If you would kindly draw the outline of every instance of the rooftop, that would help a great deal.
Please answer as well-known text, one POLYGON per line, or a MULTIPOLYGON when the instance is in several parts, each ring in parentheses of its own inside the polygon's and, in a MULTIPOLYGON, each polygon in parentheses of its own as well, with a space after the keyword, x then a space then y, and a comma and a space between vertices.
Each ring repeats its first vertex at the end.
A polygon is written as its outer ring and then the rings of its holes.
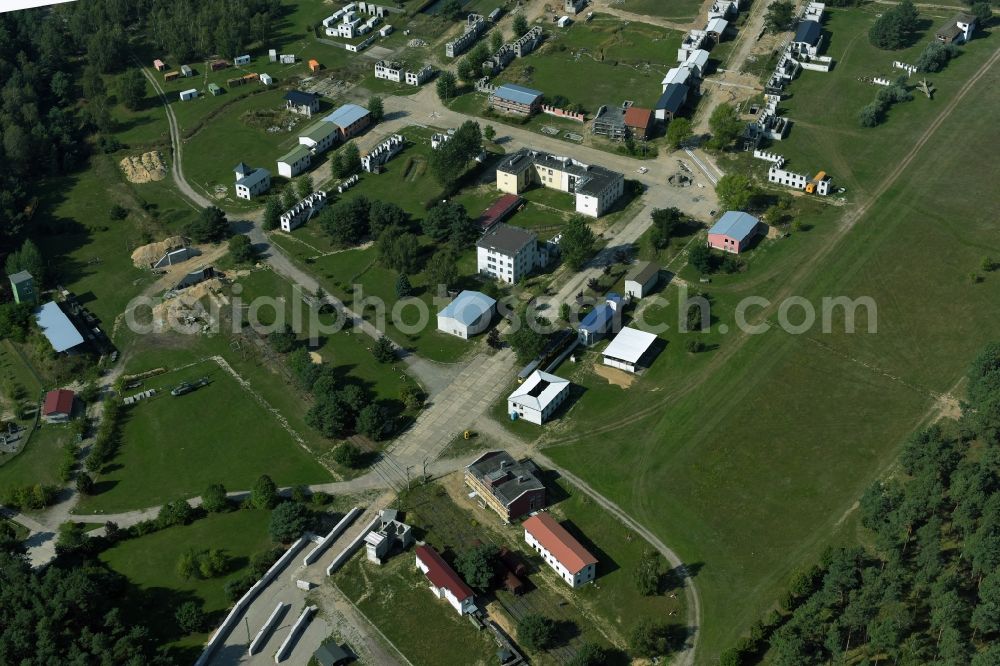
POLYGON ((720 219, 709 231, 709 235, 715 234, 719 234, 731 237, 742 241, 751 235, 754 231, 759 223, 758 219, 744 212, 738 211, 727 211, 720 219))
POLYGON ((266 169, 258 168, 253 170, 248 174, 240 178, 236 182, 237 185, 242 185, 250 188, 262 181, 270 176, 270 174, 266 169))
POLYGON ((480 218, 480 225, 485 230, 491 228, 496 221, 504 218, 512 212, 520 204, 522 200, 520 196, 513 194, 504 194, 488 208, 483 213, 480 218))
POLYGON ((314 93, 307 93, 296 90, 292 90, 285 94, 284 100, 292 102, 294 105, 301 106, 310 106, 318 100, 318 95, 314 93))
POLYGON ((305 157, 311 156, 310 151, 304 146, 300 144, 293 149, 288 153, 278 159, 278 163, 282 162, 290 164, 294 163, 305 157))
POLYGON ((710 19, 706 27, 706 31, 710 33, 715 33, 721 35, 726 29, 728 25, 728 21, 727 20, 717 17, 716 18, 710 19))
POLYGON ((561 525, 548 512, 542 512, 528 518, 523 524, 525 531, 530 534, 548 551, 572 574, 576 574, 589 565, 597 563, 597 559, 588 551, 561 525))
POLYGON ((814 47, 818 42, 822 32, 820 24, 813 20, 805 20, 799 22, 796 31, 794 42, 799 43, 806 43, 814 47))
POLYGON ((629 127, 646 129, 652 123, 652 110, 633 106, 627 109, 624 115, 624 124, 629 127))
POLYGON ((39 308, 35 315, 37 324, 56 352, 62 352, 81 344, 84 340, 80 333, 57 303, 50 301, 39 308))
POLYGON ((624 177, 621 173, 610 170, 600 166, 585 164, 569 157, 553 155, 538 151, 531 151, 534 164, 572 174, 577 177, 575 191, 579 194, 597 195, 605 189, 609 183, 624 177))
POLYGON ((322 141, 337 132, 337 125, 326 120, 322 120, 310 127, 298 136, 309 139, 316 143, 322 141))
POLYGON ((534 233, 521 228, 505 224, 498 224, 484 235, 477 243, 477 247, 495 250, 509 256, 514 256, 523 248, 529 244, 536 242, 537 237, 534 233))
POLYGON ((493 492, 505 505, 509 505, 525 492, 546 488, 537 477, 539 471, 536 465, 528 459, 517 461, 505 451, 491 451, 483 455, 466 468, 469 473, 491 488, 493 492))
POLYGON ((686 85, 674 83, 667 86, 667 87, 657 102, 656 109, 663 109, 673 113, 677 113, 683 105, 686 99, 688 88, 686 85))
POLYGON ((32 275, 26 270, 23 270, 13 274, 11 274, 8 276, 12 284, 18 284, 24 282, 29 281, 33 279, 32 275))
POLYGON ((523 406, 541 411, 564 390, 569 387, 570 381, 551 374, 536 370, 511 394, 508 399, 523 406))
POLYGON ((459 601, 463 601, 473 596, 473 591, 441 556, 435 549, 427 545, 418 545, 415 549, 416 556, 428 569, 425 576, 438 588, 443 588, 450 591, 459 601))
POLYGON ((75 396, 74 392, 70 390, 61 389, 50 391, 45 395, 42 412, 46 416, 54 414, 71 414, 73 403, 75 396))
POLYGON ((706 50, 702 49, 697 49, 690 52, 683 65, 688 68, 692 66, 698 67, 699 71, 703 74, 707 65, 710 53, 706 50))
POLYGON ((493 93, 494 96, 519 104, 529 105, 534 103, 538 98, 542 97, 542 92, 515 84, 508 84, 499 85, 493 93))
POLYGON ((657 339, 656 335, 625 326, 612 341, 603 352, 603 356, 610 357, 630 363, 636 363, 657 339))
POLYGON ((644 285, 650 278, 659 273, 660 268, 658 264, 651 262, 639 262, 629 270, 625 277, 625 281, 634 281, 644 285))
POLYGON ((616 307, 613 303, 620 305, 621 299, 619 295, 614 293, 608 293, 606 302, 595 307, 592 311, 588 313, 580 323, 579 329, 595 333, 599 333, 606 330, 610 322, 614 319, 616 312, 616 307))
POLYGON ((323 119, 343 129, 346 129, 369 114, 369 111, 365 108, 355 104, 345 104, 340 107, 323 119))
POLYGON ((253 172, 254 170, 251 166, 242 161, 234 167, 234 172, 241 177, 245 176, 253 172))
POLYGON ((478 291, 467 290, 462 292, 438 313, 438 316, 451 317, 466 326, 470 326, 477 322, 484 314, 491 311, 496 304, 496 300, 478 291))

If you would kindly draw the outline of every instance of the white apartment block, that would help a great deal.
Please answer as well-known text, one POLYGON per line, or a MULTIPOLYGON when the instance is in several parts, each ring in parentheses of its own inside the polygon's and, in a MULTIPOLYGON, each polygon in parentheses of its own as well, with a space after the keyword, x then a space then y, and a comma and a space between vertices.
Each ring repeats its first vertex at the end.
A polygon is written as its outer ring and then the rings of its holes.
POLYGON ((478 272, 510 284, 515 284, 537 267, 543 266, 548 260, 547 252, 541 251, 535 234, 524 229, 504 224, 497 224, 477 242, 477 264, 478 272))

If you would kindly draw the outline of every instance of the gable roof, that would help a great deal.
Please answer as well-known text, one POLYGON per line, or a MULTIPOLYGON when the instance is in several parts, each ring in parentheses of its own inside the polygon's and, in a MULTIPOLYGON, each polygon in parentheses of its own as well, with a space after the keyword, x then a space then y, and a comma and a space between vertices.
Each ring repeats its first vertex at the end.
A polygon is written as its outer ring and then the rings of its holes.
POLYGON ((543 95, 541 91, 514 84, 506 83, 499 86, 493 93, 494 96, 516 103, 528 105, 532 104, 543 95))
POLYGON ((669 85, 658 100, 655 108, 659 110, 666 110, 675 113, 680 110, 686 99, 688 88, 685 84, 674 83, 669 85))
POLYGON ((255 170, 244 162, 240 161, 234 168, 234 172, 238 174, 241 178, 253 172, 255 170))
POLYGON ((316 143, 320 142, 337 132, 337 125, 331 122, 325 120, 321 120, 304 131, 299 137, 309 139, 316 143))
POLYGON ((691 75, 691 69, 685 64, 678 67, 671 68, 661 81, 661 85, 668 86, 674 84, 685 84, 691 75))
POLYGON ((333 112, 324 118, 324 120, 337 126, 342 129, 346 129, 369 114, 369 111, 365 108, 355 104, 345 104, 338 108, 333 112))
POLYGON ((688 68, 694 66, 698 68, 700 73, 703 74, 707 66, 708 60, 710 55, 708 51, 704 49, 697 49, 690 52, 683 64, 683 67, 688 68))
POLYGON ((307 156, 311 156, 311 152, 304 146, 300 144, 293 149, 288 153, 277 160, 280 163, 292 164, 307 156))
POLYGON ((447 563, 435 549, 427 545, 418 545, 415 549, 416 556, 428 569, 425 575, 436 587, 448 590, 461 602, 473 596, 473 591, 447 563))
POLYGON ((536 234, 521 228, 501 223, 495 226, 482 237, 477 243, 477 247, 494 250, 509 256, 513 256, 525 246, 536 241, 536 234))
POLYGON ((613 320, 617 311, 616 307, 612 305, 612 301, 620 306, 621 302, 621 297, 615 293, 608 293, 605 303, 595 307, 592 311, 588 313, 580 323, 579 329, 593 333, 600 333, 604 331, 613 320))
POLYGON ((709 19, 706 29, 707 32, 722 35, 728 26, 728 21, 719 17, 709 19))
POLYGON ((65 351, 83 343, 84 339, 76 327, 62 310, 57 303, 50 301, 37 310, 35 315, 37 324, 56 352, 65 351))
POLYGON ((569 387, 570 381, 548 373, 536 370, 507 398, 509 400, 529 408, 541 411, 561 393, 569 387))
POLYGON ((816 45, 821 35, 821 26, 817 21, 811 20, 804 20, 799 22, 796 31, 794 42, 799 43, 806 43, 812 46, 816 45))
POLYGON ((523 524, 525 531, 530 534, 572 574, 576 574, 589 565, 597 563, 597 559, 588 551, 561 525, 548 512, 542 512, 528 518, 523 524))
POLYGON ((480 225, 483 230, 487 230, 492 227, 495 223, 507 217, 520 205, 522 200, 520 196, 508 193, 502 196, 488 208, 486 209, 480 217, 480 225))
POLYGON ((650 125, 652 118, 652 111, 649 109, 632 106, 625 111, 624 118, 625 125, 629 127, 646 129, 650 125))
POLYGON ((657 335, 629 327, 624 327, 606 348, 603 353, 604 356, 622 360, 631 363, 636 363, 657 339, 657 335))
POLYGON ((625 277, 625 281, 634 281, 643 285, 647 283, 651 278, 659 273, 660 268, 657 263, 649 262, 639 262, 633 268, 629 270, 625 277))
POLYGON ((439 312, 438 316, 453 318, 466 326, 470 326, 474 324, 486 313, 492 310, 496 303, 496 300, 478 291, 464 290, 439 312))
POLYGON ((45 396, 43 406, 43 415, 47 416, 55 414, 71 414, 75 395, 73 391, 64 389, 60 389, 47 392, 45 396))
POLYGON ((321 666, 336 666, 340 664, 346 663, 352 656, 339 645, 335 643, 323 644, 315 651, 313 656, 321 666))
POLYGON ((709 235, 719 234, 731 237, 741 241, 744 240, 752 234, 759 223, 759 220, 753 216, 741 211, 727 211, 709 231, 709 235))
POLYGON ((293 90, 286 93, 284 99, 291 102, 297 106, 312 106, 318 99, 318 95, 314 93, 307 93, 297 90, 293 90))
POLYGON ((236 181, 236 185, 246 186, 247 188, 251 188, 260 182, 270 177, 270 172, 262 168, 257 168, 248 174, 240 178, 236 181))

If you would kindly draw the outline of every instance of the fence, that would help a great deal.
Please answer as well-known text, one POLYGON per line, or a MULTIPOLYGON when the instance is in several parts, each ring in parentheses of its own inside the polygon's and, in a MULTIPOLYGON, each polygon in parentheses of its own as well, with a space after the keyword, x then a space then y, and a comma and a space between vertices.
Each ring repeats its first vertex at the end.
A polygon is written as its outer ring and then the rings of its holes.
POLYGON ((365 537, 370 532, 380 523, 381 517, 377 514, 364 530, 336 556, 326 570, 326 575, 330 576, 341 567, 345 564, 348 559, 359 549, 365 537))
POLYGON ((282 611, 291 605, 279 601, 275 609, 266 621, 249 646, 248 653, 251 656, 259 652, 277 621, 282 611))
POLYGON ((546 114, 579 122, 585 122, 585 114, 574 112, 548 105, 542 105, 542 112, 546 114))
POLYGON ((304 564, 307 566, 313 564, 316 560, 347 527, 352 524, 357 517, 362 512, 361 508, 356 506, 344 516, 304 559, 304 564))
POLYGON ((274 657, 275 663, 279 663, 286 658, 299 634, 303 631, 306 625, 310 620, 313 613, 317 610, 317 606, 308 606, 302 612, 290 630, 288 635, 282 643, 274 657))

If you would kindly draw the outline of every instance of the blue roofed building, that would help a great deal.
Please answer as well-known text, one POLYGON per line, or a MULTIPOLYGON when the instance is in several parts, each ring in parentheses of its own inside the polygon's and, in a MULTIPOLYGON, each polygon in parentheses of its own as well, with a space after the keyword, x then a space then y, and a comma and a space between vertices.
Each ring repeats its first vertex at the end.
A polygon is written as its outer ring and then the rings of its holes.
POLYGON ((438 313, 438 330, 465 339, 484 331, 490 324, 496 307, 496 300, 478 291, 465 290, 461 292, 456 298, 438 313))
POLYGON ((727 211, 708 232, 708 243, 709 247, 731 253, 736 254, 748 247, 756 236, 761 232, 763 226, 757 218, 744 212, 738 211, 727 211))
POLYGON ((56 302, 50 301, 39 308, 35 314, 36 323, 55 351, 59 353, 70 351, 84 342, 83 336, 65 313, 56 302))
POLYGON ((515 84, 506 83, 499 86, 492 92, 489 98, 489 103, 492 108, 504 113, 525 116, 531 115, 539 110, 543 92, 515 84))
POLYGON ((622 302, 622 297, 617 293, 609 292, 604 303, 597 306, 582 319, 577 329, 579 341, 585 346, 593 345, 605 336, 620 321, 622 302))
POLYGON ((814 20, 800 20, 797 26, 795 36, 790 45, 791 50, 794 54, 801 55, 807 55, 811 57, 816 57, 822 45, 822 29, 820 23, 814 20))
POLYGON ((689 90, 687 85, 679 83, 669 83, 664 89, 664 91, 654 107, 655 118, 660 121, 668 122, 677 116, 686 101, 689 90))
POLYGON ((320 109, 320 102, 319 95, 314 93, 308 93, 296 90, 287 92, 284 98, 286 102, 286 108, 296 113, 310 117, 320 109))
POLYGON ((371 124, 371 116, 369 110, 361 106, 354 104, 345 104, 338 108, 333 112, 325 117, 324 121, 332 123, 337 126, 342 140, 346 140, 358 134, 371 124))

